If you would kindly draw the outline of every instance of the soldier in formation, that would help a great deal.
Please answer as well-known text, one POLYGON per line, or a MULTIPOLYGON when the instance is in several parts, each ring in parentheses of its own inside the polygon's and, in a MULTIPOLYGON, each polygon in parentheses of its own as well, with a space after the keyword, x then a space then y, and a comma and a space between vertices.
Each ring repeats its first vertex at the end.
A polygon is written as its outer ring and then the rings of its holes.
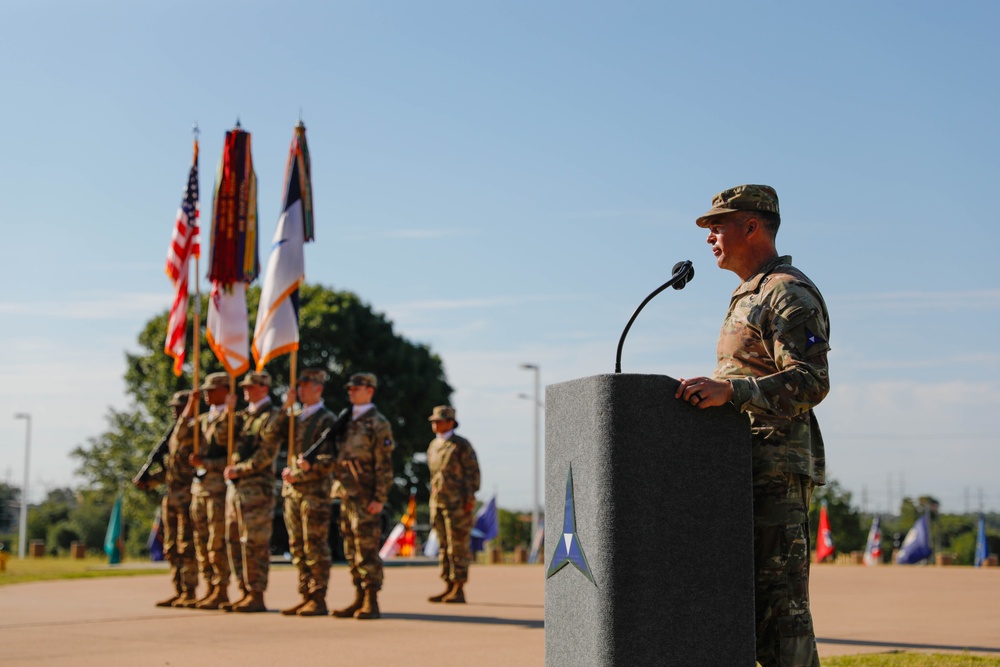
POLYGON ((436 406, 429 419, 436 438, 428 446, 427 457, 431 478, 430 510, 432 523, 440 544, 439 557, 441 565, 441 577, 447 586, 443 592, 428 598, 430 602, 465 603, 464 587, 468 579, 468 571, 471 560, 470 546, 475 496, 480 484, 480 472, 477 458, 470 441, 454 433, 458 425, 454 408, 447 406, 436 406))
POLYGON ((191 466, 197 469, 192 482, 191 518, 194 526, 195 548, 200 573, 208 588, 203 597, 179 606, 207 609, 219 609, 228 602, 228 590, 231 574, 231 567, 225 541, 225 506, 226 486, 222 471, 226 465, 227 445, 224 439, 220 440, 220 426, 224 427, 228 417, 226 399, 229 392, 229 377, 225 372, 207 374, 200 391, 192 391, 175 433, 179 443, 192 446, 195 428, 199 428, 199 449, 197 454, 192 453, 189 458, 191 466), (199 415, 197 425, 193 418, 194 408, 204 391, 209 407, 208 411, 199 415))
POLYGON ((336 459, 335 441, 337 417, 325 407, 322 397, 324 385, 328 378, 326 371, 319 369, 302 370, 294 391, 302 407, 296 418, 291 464, 282 471, 284 505, 283 510, 293 564, 298 572, 298 589, 301 599, 297 604, 281 611, 285 615, 315 616, 328 614, 326 596, 332 559, 329 543, 329 527, 331 516, 332 473, 336 459))
POLYGON ((393 483, 392 453, 394 444, 390 423, 371 402, 377 387, 377 377, 370 373, 356 373, 351 376, 346 386, 351 407, 350 419, 337 441, 337 456, 334 471, 336 481, 334 494, 341 499, 340 529, 344 539, 344 550, 355 590, 355 598, 349 606, 332 611, 333 616, 342 618, 379 619, 378 592, 383 584, 383 566, 379 553, 381 534, 381 513, 393 483))
POLYGON ((134 484, 144 491, 165 484, 166 490, 161 502, 161 511, 163 530, 163 552, 170 565, 171 577, 174 588, 174 595, 155 604, 160 607, 183 606, 188 603, 196 601, 196 591, 198 580, 198 569, 195 553, 190 512, 192 482, 195 469, 190 465, 191 443, 177 438, 182 413, 189 400, 190 391, 177 391, 168 404, 173 408, 175 421, 168 436, 168 448, 163 456, 161 469, 145 478, 137 477, 134 484))
MULTIPOLYGON (((228 606, 226 610, 245 613, 266 611, 264 596, 268 581, 270 558, 270 539, 272 530, 275 498, 273 483, 275 458, 283 438, 288 441, 288 412, 294 400, 294 392, 289 392, 285 405, 280 408, 272 404, 270 397, 271 378, 269 374, 250 372, 240 384, 248 407, 236 415, 232 461, 224 467, 223 475, 230 484, 225 502, 225 528, 231 561, 242 595, 241 599, 228 606)), ((234 394, 227 398, 227 409, 234 410, 237 401, 234 394)))

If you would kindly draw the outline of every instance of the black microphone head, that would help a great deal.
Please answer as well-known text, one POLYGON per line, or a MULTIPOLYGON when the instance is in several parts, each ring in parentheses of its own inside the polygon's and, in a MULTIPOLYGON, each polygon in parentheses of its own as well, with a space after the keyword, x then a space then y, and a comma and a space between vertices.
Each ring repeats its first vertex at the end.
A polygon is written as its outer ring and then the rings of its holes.
POLYGON ((690 282, 694 275, 694 269, 691 260, 676 263, 672 270, 672 274, 677 280, 672 287, 676 290, 680 290, 689 282, 690 282))

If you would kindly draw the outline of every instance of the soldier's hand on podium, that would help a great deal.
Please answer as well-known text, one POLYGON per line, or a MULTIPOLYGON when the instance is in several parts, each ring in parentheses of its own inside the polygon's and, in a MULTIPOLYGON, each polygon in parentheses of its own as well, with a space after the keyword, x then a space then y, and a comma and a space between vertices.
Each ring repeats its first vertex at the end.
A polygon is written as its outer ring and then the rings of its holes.
POLYGON ((732 385, 727 381, 721 381, 705 377, 698 377, 690 379, 680 379, 680 385, 674 397, 683 400, 695 407, 700 409, 704 408, 721 406, 729 402, 733 394, 732 385))

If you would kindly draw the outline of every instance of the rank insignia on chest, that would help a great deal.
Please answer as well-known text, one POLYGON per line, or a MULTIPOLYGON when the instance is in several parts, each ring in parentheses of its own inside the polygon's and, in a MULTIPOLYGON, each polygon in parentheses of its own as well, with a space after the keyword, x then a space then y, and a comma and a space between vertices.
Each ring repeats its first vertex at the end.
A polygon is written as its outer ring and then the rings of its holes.
POLYGON ((384 442, 384 445, 387 446, 387 447, 392 445, 392 443, 391 439, 387 438, 386 438, 384 442))

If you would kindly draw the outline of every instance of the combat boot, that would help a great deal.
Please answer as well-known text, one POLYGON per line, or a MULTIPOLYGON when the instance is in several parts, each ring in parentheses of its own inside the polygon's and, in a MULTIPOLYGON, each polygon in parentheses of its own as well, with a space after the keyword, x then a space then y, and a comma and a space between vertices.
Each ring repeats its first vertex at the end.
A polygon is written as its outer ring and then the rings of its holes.
POLYGON ((266 612, 267 609, 264 603, 263 592, 249 591, 244 600, 232 608, 233 612, 247 613, 266 612))
POLYGON ((377 590, 373 589, 365 589, 362 606, 354 614, 354 618, 361 620, 373 619, 377 619, 381 617, 377 598, 377 590))
POLYGON ((228 593, 227 588, 218 585, 211 596, 195 605, 197 609, 217 610, 229 602, 228 593))
POLYGON ((204 596, 200 598, 196 598, 193 596, 182 604, 180 603, 175 604, 175 606, 183 608, 196 608, 196 605, 209 598, 212 594, 216 586, 209 584, 208 588, 204 596))
POLYGON ((326 593, 326 589, 318 589, 310 596, 308 600, 296 613, 300 616, 324 616, 329 613, 325 599, 326 593))
POLYGON ((332 616, 340 618, 351 618, 362 606, 364 599, 364 593, 360 586, 356 586, 355 599, 350 605, 342 609, 334 610, 331 614, 332 616))
POLYGON ((174 604, 181 596, 180 592, 166 599, 156 602, 155 605, 157 607, 170 607, 175 606, 174 604))
POLYGON ((219 608, 224 611, 233 611, 234 607, 244 602, 247 598, 249 594, 247 590, 246 590, 241 583, 240 588, 241 596, 238 600, 231 602, 227 602, 220 605, 219 608))
POLYGON ((459 582, 455 582, 453 590, 450 594, 443 598, 443 603, 458 603, 462 604, 467 603, 464 594, 464 582, 460 581, 459 582))
POLYGON ((436 603, 440 602, 450 595, 454 588, 454 583, 449 581, 448 582, 445 591, 437 595, 429 597, 428 600, 429 602, 436 603))
POLYGON ((191 591, 182 591, 180 595, 174 600, 171 606, 176 607, 185 607, 188 602, 196 602, 197 600, 193 590, 191 591))
POLYGON ((280 613, 287 616, 296 615, 299 610, 312 600, 307 593, 302 593, 302 598, 297 604, 290 608, 282 609, 280 613))

